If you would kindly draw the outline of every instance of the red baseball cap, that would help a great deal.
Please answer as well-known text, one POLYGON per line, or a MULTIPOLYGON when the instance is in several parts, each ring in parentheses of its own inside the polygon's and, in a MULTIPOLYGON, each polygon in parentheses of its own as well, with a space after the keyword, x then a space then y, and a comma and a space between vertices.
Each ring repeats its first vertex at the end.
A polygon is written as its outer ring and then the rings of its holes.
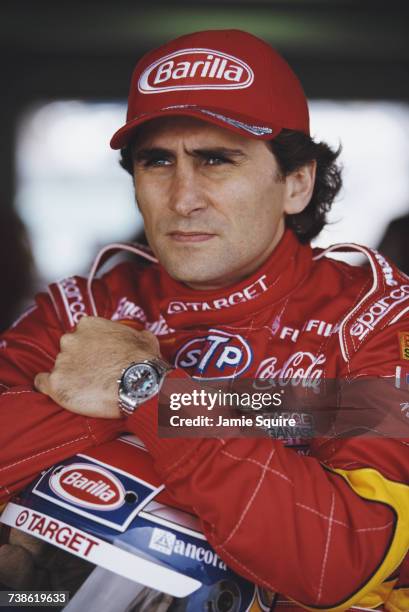
POLYGON ((111 147, 116 150, 127 145, 139 125, 158 117, 182 115, 195 117, 250 137, 272 140, 283 128, 300 131, 309 134, 309 116, 306 98, 299 80, 286 62, 270 45, 249 33, 238 30, 210 30, 190 34, 180 37, 146 54, 137 64, 132 77, 128 101, 127 123, 112 136, 111 147))

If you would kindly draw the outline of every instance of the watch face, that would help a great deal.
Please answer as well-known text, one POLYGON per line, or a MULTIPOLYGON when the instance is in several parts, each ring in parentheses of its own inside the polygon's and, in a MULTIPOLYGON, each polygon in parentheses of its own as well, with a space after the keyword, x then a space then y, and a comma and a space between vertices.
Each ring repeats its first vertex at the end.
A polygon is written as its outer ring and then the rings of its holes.
POLYGON ((137 402, 138 403, 153 396, 158 391, 158 375, 155 369, 151 365, 142 363, 131 366, 125 374, 123 378, 123 386, 122 390, 129 400, 137 402))

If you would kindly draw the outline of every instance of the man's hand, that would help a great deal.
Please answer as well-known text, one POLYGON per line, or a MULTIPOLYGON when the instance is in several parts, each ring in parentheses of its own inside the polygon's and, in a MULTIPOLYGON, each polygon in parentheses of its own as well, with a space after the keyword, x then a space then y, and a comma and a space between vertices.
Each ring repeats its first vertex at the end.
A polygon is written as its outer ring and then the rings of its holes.
POLYGON ((147 331, 136 331, 125 325, 98 317, 83 317, 74 331, 63 335, 60 341, 60 352, 56 359, 53 370, 49 373, 40 373, 35 377, 34 384, 37 390, 49 396, 62 407, 73 412, 92 417, 117 418, 121 416, 118 405, 118 386, 117 381, 123 369, 133 362, 160 356, 159 343, 154 335, 147 331))

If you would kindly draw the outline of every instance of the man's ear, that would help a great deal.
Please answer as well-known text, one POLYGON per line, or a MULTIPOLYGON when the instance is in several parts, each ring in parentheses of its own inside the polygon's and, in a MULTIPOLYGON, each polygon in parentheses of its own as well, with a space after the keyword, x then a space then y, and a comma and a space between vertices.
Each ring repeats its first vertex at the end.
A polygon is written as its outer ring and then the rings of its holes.
POLYGON ((314 188, 316 173, 316 161, 312 159, 312 161, 302 166, 285 177, 286 191, 285 203, 284 208, 284 212, 288 214, 296 214, 302 212, 306 207, 310 201, 314 188))

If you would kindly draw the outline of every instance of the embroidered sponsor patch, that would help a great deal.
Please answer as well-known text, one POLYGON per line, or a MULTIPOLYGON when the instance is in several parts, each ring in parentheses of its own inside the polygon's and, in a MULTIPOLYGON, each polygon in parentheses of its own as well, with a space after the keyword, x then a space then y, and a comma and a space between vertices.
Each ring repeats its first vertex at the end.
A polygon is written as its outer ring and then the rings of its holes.
POLYGON ((99 466, 93 466, 86 463, 75 463, 56 471, 50 476, 49 484, 53 492, 60 498, 78 506, 91 509, 112 510, 121 507, 125 502, 125 491, 122 482, 107 470, 99 466))
POLYGON ((161 488, 130 473, 113 467, 98 460, 82 455, 78 455, 61 464, 53 467, 40 478, 33 488, 33 493, 37 496, 56 506, 64 508, 71 513, 85 518, 114 530, 122 532, 126 530, 134 518, 158 493, 161 488))
POLYGON ((209 329, 209 334, 191 339, 184 344, 178 351, 175 358, 175 366, 183 368, 194 378, 199 378, 203 380, 210 380, 214 378, 223 379, 238 377, 251 366, 253 358, 252 348, 246 339, 239 335, 216 329, 209 329))
POLYGON ((139 330, 147 329, 156 335, 163 335, 168 334, 174 331, 167 324, 163 316, 159 314, 159 318, 156 321, 148 322, 146 314, 143 309, 125 296, 119 300, 116 310, 110 320, 122 322, 122 324, 126 324, 139 330))
POLYGON ((167 310, 167 314, 178 314, 182 312, 213 311, 232 307, 238 304, 250 301, 258 297, 268 290, 268 286, 266 282, 266 275, 264 274, 255 281, 241 290, 233 292, 223 297, 214 300, 206 301, 189 302, 181 301, 170 301, 167 310))
POLYGON ((67 316, 71 327, 75 327, 79 322, 82 317, 87 316, 87 309, 81 289, 76 278, 74 277, 69 277, 57 283, 57 286, 60 292, 67 316))
POLYGON ((403 360, 408 360, 409 362, 409 332, 398 332, 399 341, 400 353, 400 358, 403 360))

